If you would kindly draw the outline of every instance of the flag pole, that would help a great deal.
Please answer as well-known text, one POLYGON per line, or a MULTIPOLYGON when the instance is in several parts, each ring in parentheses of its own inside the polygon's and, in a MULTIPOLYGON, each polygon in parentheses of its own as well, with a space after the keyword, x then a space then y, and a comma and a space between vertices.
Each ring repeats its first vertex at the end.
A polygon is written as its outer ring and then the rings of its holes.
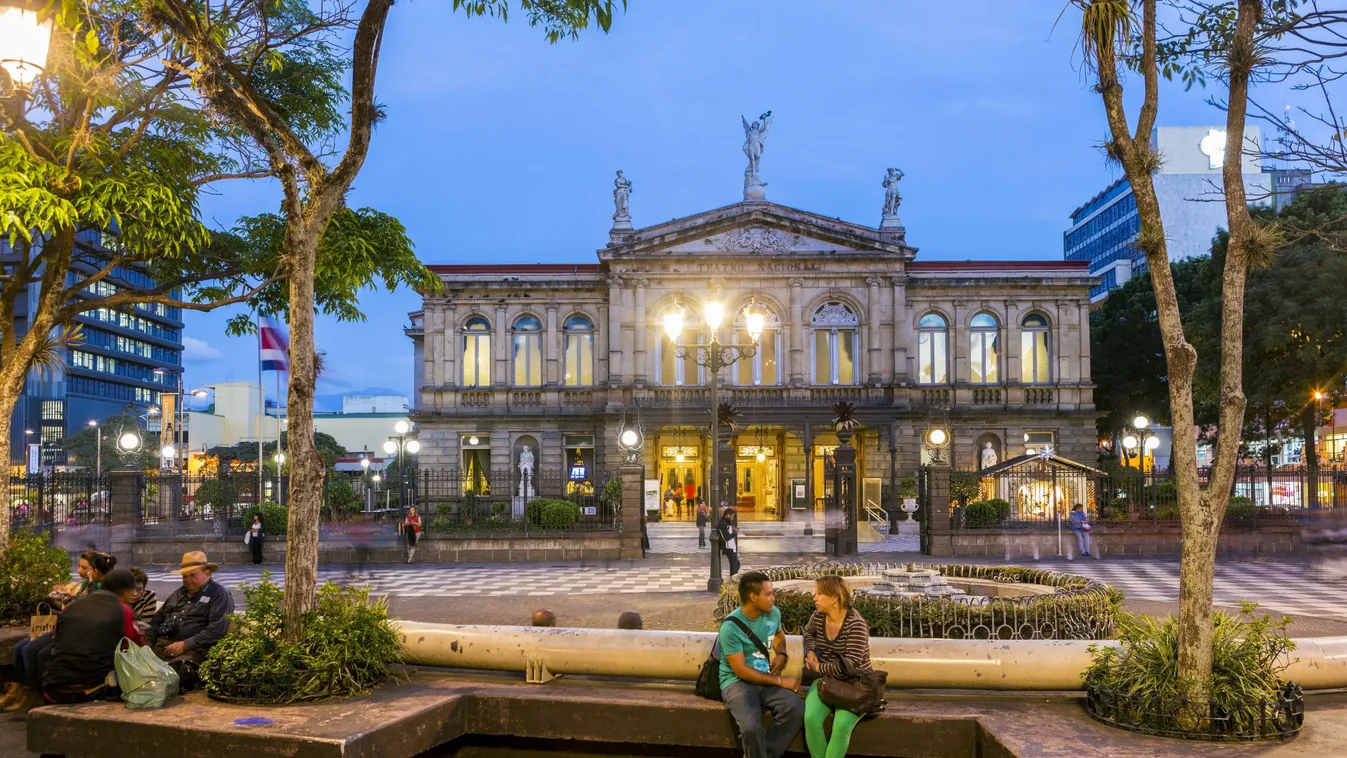
POLYGON ((262 502, 263 482, 262 450, 264 437, 263 430, 265 415, 265 391, 263 382, 262 355, 262 325, 260 312, 257 317, 258 335, 258 351, 259 397, 258 424, 256 437, 258 448, 257 475, 257 488, 254 500, 259 510, 262 502))
POLYGON ((274 373, 276 383, 277 405, 278 412, 277 439, 277 501, 279 505, 284 506, 283 483, 283 462, 280 457, 282 453, 281 444, 282 427, 281 418, 281 393, 280 370, 274 373))

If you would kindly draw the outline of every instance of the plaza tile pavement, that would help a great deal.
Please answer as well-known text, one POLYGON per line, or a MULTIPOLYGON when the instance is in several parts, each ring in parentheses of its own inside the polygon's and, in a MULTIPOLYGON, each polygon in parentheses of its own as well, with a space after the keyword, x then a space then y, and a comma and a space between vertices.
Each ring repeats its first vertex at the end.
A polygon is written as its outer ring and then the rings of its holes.
MULTIPOLYGON (((689 556, 652 557, 644 562, 465 564, 376 564, 356 581, 369 585, 376 594, 412 598, 501 597, 699 592, 704 591, 709 570, 705 562, 689 556)), ((1260 603, 1263 609, 1273 613, 1347 621, 1347 583, 1322 573, 1308 561, 1250 561, 1218 564, 1214 595, 1217 605, 1235 607, 1241 599, 1260 603)), ((1178 597, 1178 563, 1176 559, 1063 560, 1019 561, 1011 563, 1090 576, 1122 589, 1130 600, 1173 603, 1178 597)), ((283 583, 283 571, 278 567, 226 566, 216 577, 228 589, 259 579, 261 568, 272 568, 273 580, 283 583)), ((791 556, 745 553, 744 568, 805 561, 816 556, 791 556)), ((162 570, 151 571, 152 588, 164 595, 180 582, 179 578, 162 570)), ((320 570, 320 581, 353 582, 347 567, 325 567, 320 570)), ((860 556, 861 561, 901 562, 915 560, 912 553, 876 553, 860 556)))

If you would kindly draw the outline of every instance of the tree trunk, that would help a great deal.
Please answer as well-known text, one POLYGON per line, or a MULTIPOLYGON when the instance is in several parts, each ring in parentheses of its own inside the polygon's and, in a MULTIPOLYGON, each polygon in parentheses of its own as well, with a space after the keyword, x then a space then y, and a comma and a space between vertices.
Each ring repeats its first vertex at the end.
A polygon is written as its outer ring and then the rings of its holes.
POLYGON ((291 463, 290 496, 287 525, 287 548, 284 599, 286 640, 296 641, 303 630, 303 616, 314 607, 317 585, 319 526, 324 466, 314 441, 313 411, 316 379, 314 323, 314 283, 318 242, 321 232, 315 232, 305 215, 291 213, 288 218, 286 249, 289 263, 290 376, 287 403, 289 454, 291 463))
POLYGON ((1320 506, 1318 493, 1319 467, 1316 439, 1316 433, 1319 422, 1318 403, 1312 399, 1302 412, 1301 417, 1304 445, 1302 452, 1302 457, 1305 462, 1307 495, 1305 504, 1308 508, 1317 510, 1320 506))

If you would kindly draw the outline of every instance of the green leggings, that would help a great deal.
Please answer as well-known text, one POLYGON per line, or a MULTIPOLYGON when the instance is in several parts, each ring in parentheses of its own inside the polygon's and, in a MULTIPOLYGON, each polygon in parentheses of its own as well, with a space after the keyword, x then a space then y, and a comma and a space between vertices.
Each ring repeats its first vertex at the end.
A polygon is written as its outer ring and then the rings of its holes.
POLYGON ((808 748, 812 758, 845 758, 852 732, 861 717, 854 713, 844 709, 834 709, 821 701, 818 692, 818 681, 815 681, 809 691, 805 705, 804 728, 808 748), (830 713, 834 715, 831 740, 825 737, 824 724, 827 717, 830 713))

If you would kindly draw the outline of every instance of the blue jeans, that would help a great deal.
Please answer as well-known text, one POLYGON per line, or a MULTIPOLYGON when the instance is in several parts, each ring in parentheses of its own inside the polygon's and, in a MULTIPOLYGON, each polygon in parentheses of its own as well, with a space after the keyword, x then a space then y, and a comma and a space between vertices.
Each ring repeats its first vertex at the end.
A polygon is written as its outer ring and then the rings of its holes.
POLYGON ((804 716, 804 703, 796 694, 778 686, 763 686, 737 681, 722 690, 723 700, 738 726, 746 758, 780 758, 801 730, 804 716), (770 710, 773 718, 770 727, 764 729, 762 722, 762 711, 764 707, 770 710))
POLYGON ((1082 529, 1074 529, 1075 533, 1080 550, 1082 554, 1088 554, 1090 551, 1090 534, 1082 529))
POLYGON ((12 656, 13 670, 13 680, 37 690, 42 690, 42 677, 46 661, 50 657, 51 649, 54 639, 54 632, 49 632, 32 639, 24 638, 14 645, 12 656))

